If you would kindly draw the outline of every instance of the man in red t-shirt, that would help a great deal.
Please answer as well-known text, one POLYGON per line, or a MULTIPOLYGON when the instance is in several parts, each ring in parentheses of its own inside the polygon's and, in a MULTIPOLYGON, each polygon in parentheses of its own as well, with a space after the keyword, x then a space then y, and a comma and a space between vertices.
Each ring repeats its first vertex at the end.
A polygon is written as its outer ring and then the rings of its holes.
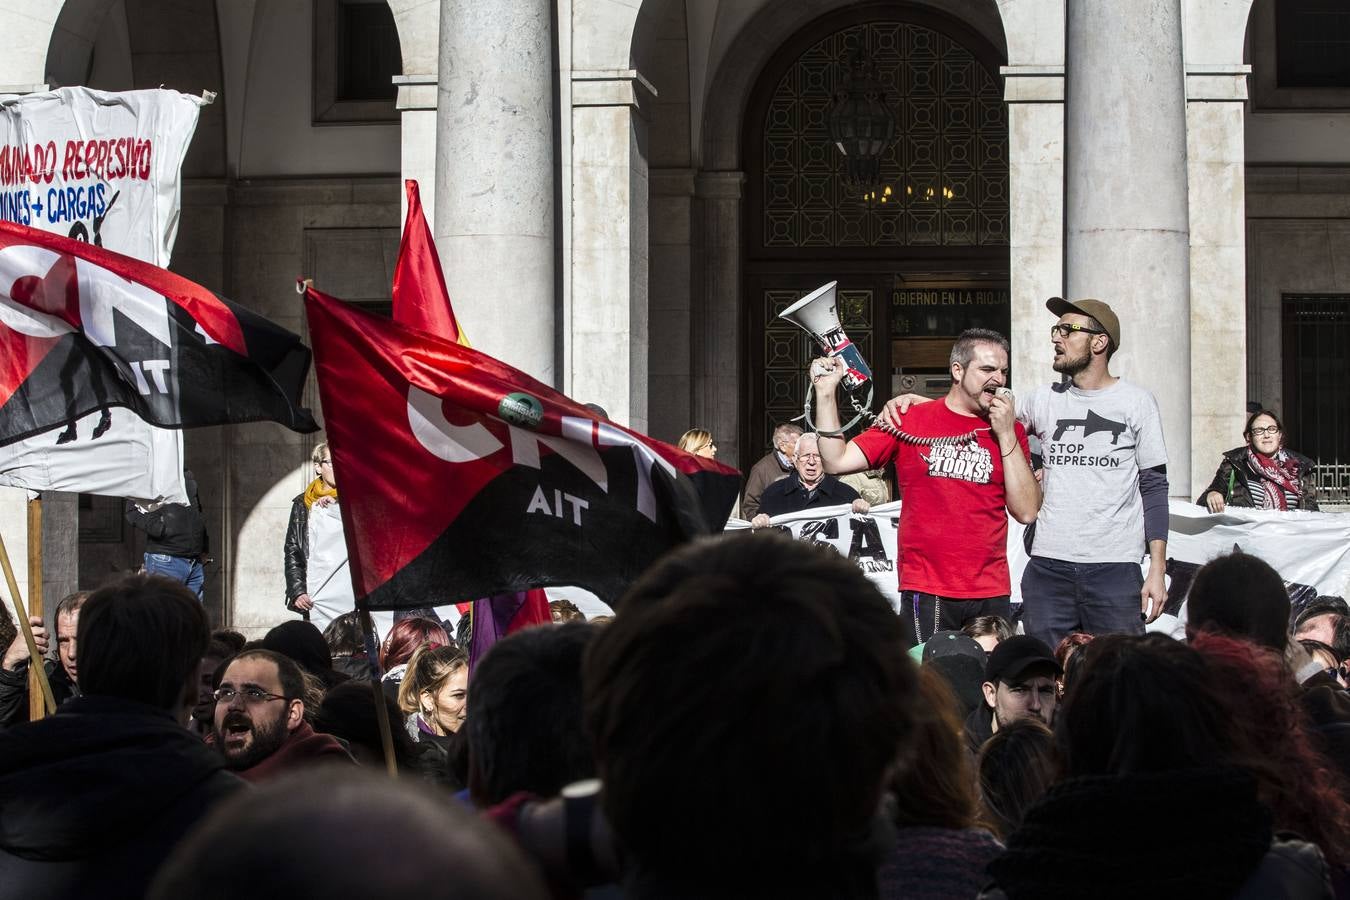
POLYGON ((943 401, 912 406, 899 425, 903 438, 875 426, 846 444, 842 436, 828 434, 840 428, 835 391, 846 369, 842 359, 816 359, 812 364, 815 399, 815 421, 826 471, 835 474, 878 468, 893 460, 903 503, 898 537, 903 615, 919 643, 927 640, 936 630, 959 630, 967 620, 984 615, 1010 616, 1010 579, 1006 556, 1007 514, 1026 524, 1036 519, 1042 496, 1030 466, 1025 429, 1016 421, 1013 400, 994 393, 1007 382, 1009 347, 1003 335, 984 329, 969 329, 958 337, 950 356, 951 388, 943 401))

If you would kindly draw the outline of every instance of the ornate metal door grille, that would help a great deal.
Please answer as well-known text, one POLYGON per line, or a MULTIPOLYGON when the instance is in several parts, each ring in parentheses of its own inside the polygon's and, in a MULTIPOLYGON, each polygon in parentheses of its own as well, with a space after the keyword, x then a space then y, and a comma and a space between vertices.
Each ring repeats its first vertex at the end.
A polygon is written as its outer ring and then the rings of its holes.
POLYGON ((1345 454, 1350 446, 1350 397, 1345 390, 1345 373, 1350 370, 1350 295, 1285 295, 1283 307, 1284 414, 1288 446, 1316 459, 1319 493, 1327 503, 1350 504, 1350 458, 1345 454))
POLYGON ((767 105, 763 135, 763 248, 873 248, 919 246, 1002 246, 1008 244, 1008 185, 1006 116, 1000 81, 966 47, 935 29, 907 22, 875 22, 842 29, 809 48, 784 72, 767 105), (829 138, 826 115, 835 89, 842 82, 856 47, 870 60, 897 118, 899 138, 882 157, 879 197, 870 203, 845 185, 845 159, 829 138))

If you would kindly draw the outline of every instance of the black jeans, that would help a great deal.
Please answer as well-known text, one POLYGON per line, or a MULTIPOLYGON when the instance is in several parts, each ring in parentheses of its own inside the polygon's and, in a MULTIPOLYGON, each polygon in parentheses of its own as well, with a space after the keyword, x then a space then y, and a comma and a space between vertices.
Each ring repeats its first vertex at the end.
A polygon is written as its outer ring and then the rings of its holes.
POLYGON ((960 630, 965 623, 977 617, 990 615, 999 616, 1011 622, 1011 610, 1009 595, 975 599, 953 598, 916 591, 903 591, 901 595, 902 603, 901 615, 907 631, 911 629, 916 643, 924 643, 938 630, 960 630))

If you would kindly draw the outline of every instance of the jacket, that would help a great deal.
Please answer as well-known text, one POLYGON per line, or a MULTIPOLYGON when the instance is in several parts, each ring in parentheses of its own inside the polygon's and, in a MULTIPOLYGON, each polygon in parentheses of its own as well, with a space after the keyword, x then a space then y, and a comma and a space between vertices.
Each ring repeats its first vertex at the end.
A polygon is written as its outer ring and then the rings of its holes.
MULTIPOLYGON (((0 729, 28 722, 29 693, 28 689, 29 661, 25 659, 14 671, 0 669, 0 729)), ((48 660, 43 662, 58 710, 70 698, 78 695, 78 688, 70 679, 64 668, 59 663, 48 660)))
POLYGON ((760 498, 759 512, 773 516, 819 508, 824 508, 851 503, 859 497, 858 492, 832 475, 825 475, 812 494, 808 494, 795 470, 792 475, 768 486, 760 498))
MULTIPOLYGON (((295 599, 306 593, 308 546, 308 510, 303 493, 294 498, 284 544, 284 571, 286 586, 285 604, 288 610, 297 611, 294 604, 295 599)), ((301 613, 307 618, 307 613, 301 613)))
MULTIPOLYGON (((1259 476, 1252 468, 1247 453, 1249 448, 1242 446, 1225 452, 1220 465, 1211 484, 1202 491, 1197 501, 1197 505, 1206 506, 1206 496, 1211 492, 1219 492, 1224 498, 1226 505, 1240 507, 1254 507, 1247 482, 1248 478, 1255 478, 1259 476)), ((1298 464, 1301 495, 1297 509, 1317 511, 1318 507, 1314 477, 1315 461, 1301 454, 1285 450, 1298 464)))
POLYGON ((126 501, 125 518, 130 524, 146 533, 147 537, 145 552, 162 554, 183 558, 195 558, 209 551, 209 538, 206 531, 195 479, 190 471, 184 470, 184 481, 188 500, 187 504, 162 504, 151 511, 146 511, 131 500, 126 501))
POLYGON ((740 517, 750 521, 759 511, 760 499, 766 487, 787 476, 794 470, 790 464, 784 465, 777 450, 771 452, 757 462, 749 472, 742 500, 740 517))
POLYGON ((246 786, 223 769, 223 760, 163 710, 115 697, 85 697, 70 700, 54 716, 0 732, 0 894, 32 900, 88 896, 106 900, 143 897, 156 870, 192 825, 220 801, 246 786))

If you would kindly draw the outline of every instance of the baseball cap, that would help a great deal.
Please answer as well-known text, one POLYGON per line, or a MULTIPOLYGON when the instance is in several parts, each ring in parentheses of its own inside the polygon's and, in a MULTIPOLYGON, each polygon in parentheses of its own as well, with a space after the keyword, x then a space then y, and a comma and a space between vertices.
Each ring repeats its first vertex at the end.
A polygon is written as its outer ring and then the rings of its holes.
POLYGON ((1071 302, 1059 297, 1051 297, 1046 302, 1047 308, 1057 316, 1074 313, 1091 317, 1097 320, 1110 338, 1117 350, 1121 345, 1121 337, 1118 317, 1107 303, 1094 299, 1085 299, 1071 302))
POLYGON ((936 632, 923 646, 922 662, 927 663, 937 658, 953 655, 966 655, 978 660, 983 667, 988 655, 975 639, 960 631, 944 630, 936 632))
POLYGON ((984 677, 987 682, 1012 681, 1023 675, 1029 668, 1040 667, 1051 670, 1057 675, 1062 673, 1062 669, 1048 646, 1038 639, 1027 635, 1016 635, 998 644, 989 656, 984 677))

